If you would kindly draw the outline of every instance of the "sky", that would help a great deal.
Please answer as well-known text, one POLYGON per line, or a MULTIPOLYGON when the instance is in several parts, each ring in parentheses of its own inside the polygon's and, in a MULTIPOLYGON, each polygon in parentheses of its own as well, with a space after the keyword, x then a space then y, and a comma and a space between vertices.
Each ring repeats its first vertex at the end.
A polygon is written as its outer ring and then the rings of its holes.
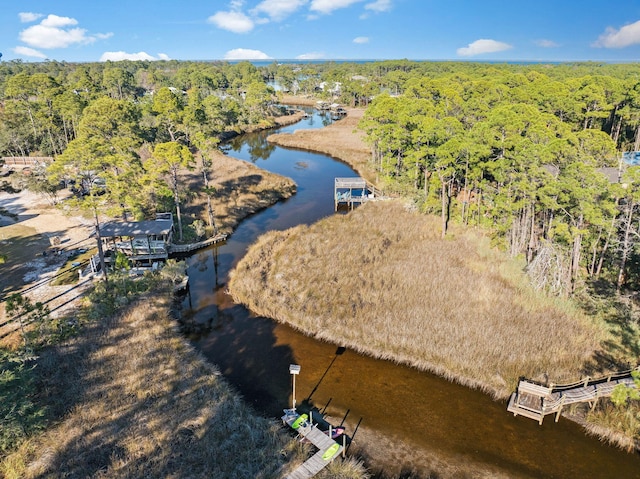
POLYGON ((0 60, 84 62, 130 60, 380 60, 386 59, 492 61, 579 61, 640 62, 640 0, 620 0, 613 2, 598 0, 212 0, 170 1, 166 0, 1 0, 0 5, 0 60))

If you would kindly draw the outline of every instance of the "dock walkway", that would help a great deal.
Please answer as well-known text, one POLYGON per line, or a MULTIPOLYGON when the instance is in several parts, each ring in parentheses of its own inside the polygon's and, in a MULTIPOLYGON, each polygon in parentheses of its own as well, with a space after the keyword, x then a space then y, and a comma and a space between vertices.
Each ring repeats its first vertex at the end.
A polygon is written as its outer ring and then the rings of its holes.
POLYGON ((305 419, 307 417, 297 414, 294 409, 285 409, 285 414, 282 418, 283 422, 291 427, 320 450, 286 477, 286 479, 308 479, 313 477, 339 455, 343 447, 314 425, 305 419))
POLYGON ((546 386, 524 379, 520 381, 516 392, 511 395, 508 405, 507 410, 516 416, 521 415, 536 420, 541 424, 545 416, 551 414, 556 414, 555 422, 557 422, 564 406, 577 403, 587 402, 594 406, 599 397, 610 397, 616 386, 623 384, 629 387, 636 387, 632 373, 636 371, 640 372, 640 365, 634 369, 595 379, 587 378, 575 383, 560 385, 552 385, 546 386))
POLYGON ((224 234, 219 234, 217 235, 202 241, 196 243, 192 243, 180 245, 176 244, 170 244, 168 249, 170 254, 181 254, 186 253, 200 249, 208 246, 226 241, 228 235, 224 234))

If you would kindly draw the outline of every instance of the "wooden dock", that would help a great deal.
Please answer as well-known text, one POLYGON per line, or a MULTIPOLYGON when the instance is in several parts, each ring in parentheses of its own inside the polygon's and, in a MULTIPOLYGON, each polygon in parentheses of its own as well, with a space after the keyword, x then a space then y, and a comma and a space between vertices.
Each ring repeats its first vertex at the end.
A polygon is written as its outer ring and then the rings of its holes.
POLYGON ((640 371, 640 365, 634 369, 595 379, 588 377, 580 381, 570 384, 545 386, 525 379, 520 381, 516 392, 511 395, 508 405, 507 410, 516 416, 521 415, 536 420, 541 424, 546 415, 555 414, 555 421, 557 422, 564 406, 579 403, 586 402, 594 406, 599 397, 610 397, 615 387, 621 384, 631 387, 636 387, 632 373, 634 371, 640 371))
POLYGON ((299 435, 306 439, 319 449, 317 453, 288 475, 286 479, 308 479, 313 477, 337 457, 338 457, 343 449, 343 446, 338 443, 307 420, 301 420, 301 416, 293 409, 285 409, 285 414, 282 418, 283 422, 297 431, 299 435))
POLYGON ((346 205, 348 209, 352 210, 357 204, 361 204, 371 200, 383 198, 382 192, 378 190, 372 185, 368 183, 363 179, 358 176, 353 178, 335 178, 334 183, 334 194, 335 210, 337 211, 340 205, 346 205))
POLYGON ((208 246, 226 241, 228 235, 224 234, 219 234, 217 235, 202 241, 195 243, 186 244, 182 245, 172 244, 169 245, 169 254, 181 254, 186 253, 200 249, 208 246))
POLYGON ((8 168, 26 168, 35 167, 40 165, 47 166, 54 161, 53 157, 0 157, 0 164, 2 164, 8 168))

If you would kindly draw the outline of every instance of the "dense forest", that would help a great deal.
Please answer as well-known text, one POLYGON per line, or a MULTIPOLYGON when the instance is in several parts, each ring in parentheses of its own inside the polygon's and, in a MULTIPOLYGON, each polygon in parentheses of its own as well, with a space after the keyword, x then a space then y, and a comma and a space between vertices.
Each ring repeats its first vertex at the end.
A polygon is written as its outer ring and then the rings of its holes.
MULTIPOLYGON (((171 178, 176 168, 195 165, 194 152, 215 148, 225 134, 265 123, 275 109, 272 81, 284 90, 368 108, 361 125, 373 150, 371 165, 386 191, 410 197, 422 211, 440 215, 443 237, 451 220, 488 229, 495 240, 513 255, 523 255, 536 287, 567 296, 587 280, 605 280, 619 292, 633 289, 638 282, 636 245, 639 234, 640 173, 621 159, 624 152, 640 151, 640 66, 633 64, 507 64, 397 61, 356 63, 271 64, 259 68, 248 62, 113 62, 84 64, 7 62, 0 64, 0 156, 54 156, 58 158, 39 188, 52 191, 58 182, 77 182, 88 192, 99 177, 107 180, 123 216, 148 217, 157 206, 179 208, 180 198, 171 178), (142 186, 134 190, 128 187, 133 181, 142 186)), ((206 169, 206 153, 201 166, 206 169)))

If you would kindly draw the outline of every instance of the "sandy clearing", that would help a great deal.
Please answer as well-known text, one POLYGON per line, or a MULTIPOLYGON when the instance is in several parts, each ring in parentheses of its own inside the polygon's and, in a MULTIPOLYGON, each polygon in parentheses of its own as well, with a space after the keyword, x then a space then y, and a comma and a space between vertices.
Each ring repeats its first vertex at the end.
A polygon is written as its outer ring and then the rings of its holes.
MULTIPOLYGON (((90 220, 79 216, 67 216, 59 209, 49 204, 41 196, 26 190, 10 194, 4 192, 0 192, 0 210, 10 214, 1 218, 0 229, 0 240, 13 233, 13 226, 20 226, 22 231, 31 230, 35 232, 35 237, 40 236, 46 240, 34 242, 33 247, 25 250, 18 261, 8 258, 2 275, 10 275, 11 285, 9 291, 21 291, 34 302, 44 302, 50 309, 54 318, 69 313, 75 306, 75 301, 91 282, 86 280, 77 285, 50 286, 49 281, 58 271, 67 259, 67 251, 78 248, 91 248, 95 242, 90 236, 93 230, 90 220), (59 241, 59 246, 46 248, 56 236, 59 241), (60 254, 53 254, 57 249, 60 254), (43 251, 48 253, 45 257, 43 251), (12 216, 17 214, 17 219, 12 216)), ((3 325, 6 321, 5 304, 3 300, 0 304, 0 337, 9 334, 18 327, 13 324, 3 325)), ((0 241, 0 254, 3 248, 0 241)))

